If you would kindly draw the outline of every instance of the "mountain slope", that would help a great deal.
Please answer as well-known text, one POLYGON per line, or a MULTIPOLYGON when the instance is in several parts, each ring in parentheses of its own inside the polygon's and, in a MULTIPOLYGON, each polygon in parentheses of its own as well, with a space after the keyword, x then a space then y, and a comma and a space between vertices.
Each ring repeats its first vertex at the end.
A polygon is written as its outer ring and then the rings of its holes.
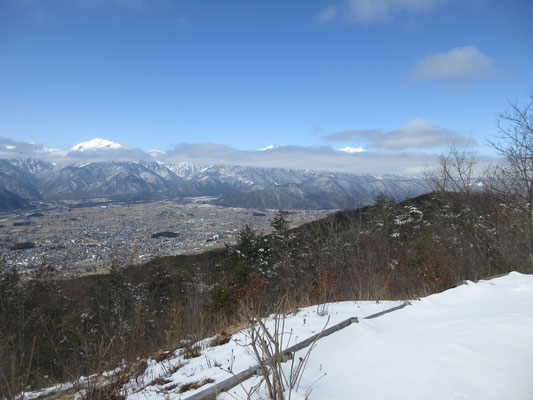
POLYGON ((73 165, 62 168, 51 175, 40 187, 45 197, 49 199, 86 199, 104 197, 119 200, 146 200, 162 196, 173 187, 173 184, 141 164, 133 163, 99 162, 79 166, 73 165))
POLYGON ((340 208, 353 208, 373 204, 377 195, 382 193, 396 200, 403 200, 410 197, 419 195, 427 191, 427 187, 421 179, 378 179, 367 176, 360 177, 339 175, 341 176, 323 176, 310 179, 298 184, 275 185, 262 190, 237 195, 232 197, 224 196, 216 203, 227 206, 273 209, 291 209, 296 208, 317 209, 340 208))
POLYGON ((36 186, 36 182, 32 174, 28 172, 16 165, 13 165, 5 160, 0 160, 0 187, 10 192, 15 194, 24 199, 29 200, 37 200, 42 198, 41 194, 36 186))
POLYGON ((19 209, 26 208, 29 206, 29 202, 16 194, 0 186, 0 211, 2 212, 11 211, 19 209))
MULTIPOLYGON (((162 198, 201 196, 219 197, 217 204, 232 206, 256 208, 310 209, 327 208, 350 208, 373 203, 375 196, 379 193, 384 193, 390 197, 399 200, 425 192, 427 188, 423 180, 392 176, 381 178, 365 175, 305 170, 295 170, 224 165, 201 166, 188 163, 167 164, 160 162, 92 162, 80 164, 59 165, 35 160, 0 160, 0 187, 14 193, 27 200, 47 199, 51 200, 105 198, 113 200, 148 200, 162 198)), ((80 151, 115 149, 118 144, 98 142, 78 145, 80 151)))

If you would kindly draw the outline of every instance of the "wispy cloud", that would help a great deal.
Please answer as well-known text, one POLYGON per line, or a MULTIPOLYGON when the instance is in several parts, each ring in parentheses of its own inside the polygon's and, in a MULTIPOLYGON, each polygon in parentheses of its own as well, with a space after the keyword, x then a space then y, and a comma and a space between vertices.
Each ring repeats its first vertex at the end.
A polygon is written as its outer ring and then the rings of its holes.
POLYGON ((319 13, 318 12, 317 18, 319 22, 324 23, 330 22, 340 17, 350 21, 365 24, 377 22, 385 22, 393 20, 401 14, 413 14, 430 11, 448 0, 345 0, 335 5, 330 5, 319 13))
POLYGON ((79 151, 52 149, 36 143, 25 143, 6 138, 0 138, 0 158, 34 158, 62 164, 108 161, 149 161, 180 162, 185 161, 202 165, 222 164, 227 165, 239 165, 269 168, 307 169, 364 174, 399 174, 414 175, 421 174, 426 165, 433 163, 436 159, 436 155, 420 151, 361 151, 361 149, 347 147, 340 151, 329 146, 318 147, 286 146, 275 147, 266 151, 243 151, 230 146, 213 143, 181 144, 166 152, 146 152, 138 148, 124 147, 117 149, 97 149, 93 151, 79 151))
POLYGON ((318 13, 317 18, 317 20, 321 23, 327 23, 333 20, 337 17, 338 13, 338 7, 333 5, 329 5, 327 8, 318 13))
POLYGON ((67 153, 58 149, 45 147, 43 145, 32 142, 28 143, 19 141, 4 137, 0 137, 0 158, 24 158, 28 157, 41 158, 45 158, 49 156, 62 156, 67 153))
POLYGON ((436 143, 447 144, 445 137, 450 138, 458 145, 467 144, 468 138, 439 129, 423 120, 413 120, 400 130, 385 132, 376 130, 370 131, 347 131, 342 133, 343 137, 356 139, 363 137, 375 146, 366 148, 348 146, 339 149, 328 146, 315 147, 293 146, 274 146, 266 151, 262 150, 245 151, 229 146, 215 143, 179 144, 167 151, 144 151, 138 148, 125 146, 118 148, 100 148, 84 151, 50 148, 38 143, 27 143, 0 136, 0 158, 6 159, 19 158, 33 158, 61 164, 82 163, 104 161, 138 161, 189 162, 201 165, 238 165, 268 168, 308 169, 361 174, 388 174, 421 175, 426 167, 437 161, 438 154, 419 150, 424 147, 430 147, 436 143))
POLYGON ((325 139, 330 142, 345 142, 353 140, 357 140, 372 141, 372 137, 376 137, 382 133, 380 130, 375 129, 373 130, 348 130, 337 132, 332 133, 326 136, 325 135, 325 139))
POLYGON ((442 80, 450 81, 454 83, 462 83, 469 82, 476 79, 493 76, 496 72, 493 66, 494 60, 490 58, 481 52, 474 46, 466 46, 452 49, 445 53, 439 53, 428 56, 418 61, 408 77, 415 81, 442 80))
POLYGON ((359 174, 393 174, 416 175, 423 173, 424 168, 436 161, 436 155, 420 151, 398 152, 381 151, 377 152, 346 152, 337 150, 330 147, 311 147, 287 146, 275 148, 268 151, 242 151, 228 146, 209 143, 202 144, 183 144, 166 153, 165 160, 171 162, 186 161, 201 164, 226 164, 251 166, 256 167, 323 170, 337 172, 347 172, 359 174))
POLYGON ((52 162, 68 163, 102 161, 123 161, 146 160, 155 160, 154 156, 137 148, 124 146, 120 148, 112 149, 97 149, 86 151, 75 151, 71 149, 62 149, 52 148, 33 142, 29 143, 17 141, 9 138, 0 137, 0 158, 8 159, 13 158, 34 158, 52 162))
POLYGON ((343 142, 354 141, 360 144, 366 144, 369 148, 393 150, 398 150, 410 148, 425 149, 433 148, 453 143, 460 146, 474 143, 473 140, 459 133, 442 128, 437 127, 429 121, 417 118, 407 122, 402 128, 396 130, 386 131, 376 129, 372 130, 349 130, 333 133, 326 136, 325 139, 330 142, 343 142))

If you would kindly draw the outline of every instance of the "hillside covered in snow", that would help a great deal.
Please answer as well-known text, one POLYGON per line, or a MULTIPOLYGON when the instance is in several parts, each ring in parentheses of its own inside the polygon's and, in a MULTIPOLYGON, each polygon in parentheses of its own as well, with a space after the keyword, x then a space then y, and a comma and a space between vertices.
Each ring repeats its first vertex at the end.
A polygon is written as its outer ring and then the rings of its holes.
MULTIPOLYGON (((397 306, 401 302, 343 302, 305 308, 284 316, 284 347, 288 347, 345 319, 357 317, 359 321, 318 340, 310 356, 297 389, 285 391, 285 398, 336 399, 531 399, 533 391, 531 374, 533 364, 533 276, 513 272, 505 276, 477 282, 468 281, 458 287, 420 299, 413 300, 404 308, 370 319, 364 319, 369 315, 397 306)), ((223 338, 219 336, 205 339, 140 363, 142 370, 125 380, 118 369, 104 377, 83 378, 75 384, 66 384, 36 393, 26 393, 25 398, 59 397, 77 390, 78 397, 88 394, 87 390, 79 388, 114 387, 115 395, 130 399, 186 399, 258 363, 250 346, 250 328, 223 338), (113 380, 122 376, 120 386, 113 380)), ((261 376, 254 376, 228 392, 219 394, 218 399, 269 398, 261 376)), ((308 352, 306 347, 295 354, 295 363, 308 352)), ((289 378, 292 363, 288 360, 283 367, 285 374, 289 378)), ((268 330, 273 331, 273 317, 266 319, 268 330)))

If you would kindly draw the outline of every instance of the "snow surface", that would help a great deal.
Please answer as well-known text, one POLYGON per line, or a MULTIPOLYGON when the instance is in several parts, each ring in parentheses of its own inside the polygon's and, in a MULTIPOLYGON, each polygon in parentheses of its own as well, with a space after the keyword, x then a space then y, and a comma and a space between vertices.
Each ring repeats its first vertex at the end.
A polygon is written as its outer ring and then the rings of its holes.
POLYGON ((365 150, 361 147, 355 148, 348 146, 344 147, 337 150, 340 151, 347 153, 356 153, 365 152, 365 150))
MULTIPOLYGON (((136 382, 132 387, 128 399, 147 399, 167 398, 164 396, 170 395, 169 399, 184 399, 210 386, 206 385, 197 390, 181 394, 165 392, 165 388, 176 384, 180 385, 190 382, 210 378, 220 382, 232 376, 230 370, 234 373, 238 373, 252 366, 257 364, 250 348, 248 332, 244 330, 234 335, 229 343, 221 346, 212 347, 208 345, 214 338, 209 338, 199 343, 203 349, 202 354, 199 358, 187 360, 180 355, 181 351, 176 351, 177 357, 164 363, 156 363, 152 360, 141 381, 149 382, 162 377, 171 381, 164 385, 150 385, 135 393, 139 386, 136 382), (171 375, 166 372, 179 363, 187 364, 171 375)), ((363 317, 396 306, 402 302, 341 302, 319 307, 315 306, 302 309, 296 314, 286 316, 284 348, 291 346, 321 331, 325 325, 331 326, 351 317, 356 316, 363 317)), ((273 319, 267 319, 267 326, 272 327, 273 319)))
POLYGON ((262 148, 258 149, 258 151, 264 151, 276 149, 283 147, 285 146, 280 144, 276 145, 272 144, 262 148))
MULTIPOLYGON (((513 272, 507 276, 477 283, 470 282, 459 287, 412 302, 412 306, 369 320, 363 320, 319 341, 312 353, 300 386, 300 390, 292 399, 304 399, 306 391, 311 389, 310 399, 496 399, 533 399, 533 276, 513 272)), ((235 390, 233 395, 242 398, 243 390, 235 390)), ((220 399, 231 399, 231 395, 226 394, 220 399)))
MULTIPOLYGON (((319 340, 309 359, 298 392, 293 392, 291 399, 303 399, 311 391, 309 399, 533 399, 533 275, 524 275, 514 272, 506 276, 487 281, 469 282, 456 288, 415 301, 404 308, 367 321, 363 317, 397 306, 402 302, 343 302, 305 308, 294 314, 286 315, 284 348, 290 346, 322 330, 326 323, 331 326, 356 315, 360 321, 319 340)), ((210 338, 197 342, 202 349, 201 356, 186 360, 179 349, 170 354, 166 361, 148 360, 148 367, 142 376, 131 380, 124 389, 128 399, 184 399, 208 387, 212 384, 180 394, 179 389, 184 384, 208 378, 220 382, 232 376, 228 370, 238 373, 256 364, 250 350, 248 333, 244 330, 232 336, 230 343, 212 347, 210 338), (186 364, 178 369, 174 368, 181 363, 186 364)), ((246 399, 246 391, 261 380, 255 376, 227 393, 219 395, 218 399, 246 399)), ((251 398, 269 398, 263 385, 251 398)), ((40 393, 26 394, 25 398, 36 398, 40 393)), ((296 360, 305 354, 305 349, 296 354, 296 360)), ((272 327, 272 319, 267 319, 267 325, 272 327)), ((287 373, 290 366, 289 361, 285 366, 287 373)))
POLYGON ((80 143, 72 147, 70 150, 75 151, 85 151, 105 149, 118 149, 124 147, 117 143, 105 139, 95 138, 92 140, 80 143))

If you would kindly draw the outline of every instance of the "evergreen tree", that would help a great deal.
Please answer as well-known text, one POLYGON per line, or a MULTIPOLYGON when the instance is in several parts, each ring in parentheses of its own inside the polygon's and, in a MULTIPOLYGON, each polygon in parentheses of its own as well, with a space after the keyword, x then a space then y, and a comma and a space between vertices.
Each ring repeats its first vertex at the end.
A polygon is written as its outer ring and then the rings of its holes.
POLYGON ((258 245, 259 237, 256 231, 250 225, 246 224, 244 228, 240 231, 237 239, 237 243, 236 248, 240 253, 243 258, 245 258, 247 264, 253 264, 257 260, 258 254, 258 245))
POLYGON ((288 230, 289 230, 291 221, 287 218, 288 214, 285 210, 279 209, 278 213, 271 219, 271 226, 275 229, 275 233, 280 236, 286 237, 288 230))

